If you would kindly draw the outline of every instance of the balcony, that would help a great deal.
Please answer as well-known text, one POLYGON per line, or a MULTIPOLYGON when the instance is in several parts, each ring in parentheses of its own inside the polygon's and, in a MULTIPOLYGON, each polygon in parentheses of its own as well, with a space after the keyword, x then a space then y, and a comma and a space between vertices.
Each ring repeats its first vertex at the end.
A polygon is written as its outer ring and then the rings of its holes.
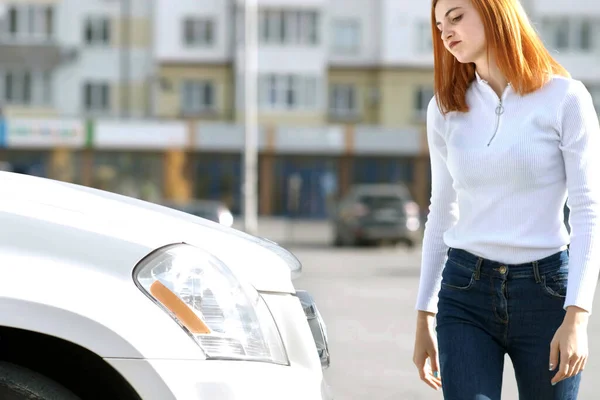
POLYGON ((0 35, 0 69, 16 69, 35 66, 40 69, 47 70, 51 70, 64 63, 73 60, 77 55, 76 49, 69 49, 50 41, 22 40, 7 39, 5 35, 0 35))
POLYGON ((58 43, 55 38, 57 21, 55 6, 51 4, 0 4, 0 69, 30 67, 35 66, 40 69, 51 70, 63 63, 72 60, 78 53, 73 49, 68 49, 58 43))

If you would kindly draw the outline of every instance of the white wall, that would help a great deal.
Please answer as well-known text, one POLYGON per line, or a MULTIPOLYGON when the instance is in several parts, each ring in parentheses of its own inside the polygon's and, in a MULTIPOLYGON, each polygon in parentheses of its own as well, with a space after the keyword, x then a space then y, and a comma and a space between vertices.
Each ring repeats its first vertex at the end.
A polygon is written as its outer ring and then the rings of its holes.
POLYGON ((417 26, 419 22, 430 22, 430 1, 398 0, 383 0, 383 4, 382 37, 381 36, 382 47, 381 62, 385 65, 433 66, 433 54, 417 54, 418 32, 417 26))

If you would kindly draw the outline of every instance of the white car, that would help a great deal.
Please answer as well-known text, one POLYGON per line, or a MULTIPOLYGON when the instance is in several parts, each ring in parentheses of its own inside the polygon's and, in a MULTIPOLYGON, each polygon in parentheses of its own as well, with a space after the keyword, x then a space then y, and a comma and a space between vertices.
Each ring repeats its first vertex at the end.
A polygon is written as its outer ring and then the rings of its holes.
POLYGON ((330 364, 325 326, 309 293, 295 289, 292 279, 301 272, 301 263, 289 252, 274 243, 182 212, 123 196, 71 184, 0 171, 0 399, 192 400, 333 399, 322 370, 330 364))

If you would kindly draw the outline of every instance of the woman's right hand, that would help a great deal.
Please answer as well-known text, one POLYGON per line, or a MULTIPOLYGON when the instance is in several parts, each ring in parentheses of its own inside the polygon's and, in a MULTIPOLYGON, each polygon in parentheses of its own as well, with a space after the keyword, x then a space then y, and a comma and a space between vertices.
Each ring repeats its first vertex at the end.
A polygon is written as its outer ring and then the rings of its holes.
POLYGON ((434 324, 435 314, 419 311, 418 313, 413 361, 419 372, 420 379, 436 390, 440 390, 442 385, 439 371, 437 342, 434 330, 434 324))

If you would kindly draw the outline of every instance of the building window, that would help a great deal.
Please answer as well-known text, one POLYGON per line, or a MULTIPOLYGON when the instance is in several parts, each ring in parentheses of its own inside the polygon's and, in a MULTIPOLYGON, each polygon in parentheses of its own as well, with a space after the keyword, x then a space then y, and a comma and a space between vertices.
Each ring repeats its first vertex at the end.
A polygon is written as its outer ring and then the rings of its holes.
POLYGON ((600 28, 598 28, 600 21, 587 18, 561 17, 559 18, 545 18, 542 23, 543 29, 543 34, 549 47, 558 51, 567 50, 587 52, 591 52, 597 44, 594 39, 600 36, 600 28))
POLYGON ((429 22, 419 22, 416 26, 417 31, 416 33, 416 37, 417 53, 422 54, 429 53, 433 53, 432 31, 429 22))
POLYGON ((546 38, 549 46, 557 50, 564 50, 569 48, 569 23, 568 19, 564 18, 558 19, 544 19, 543 24, 544 35, 546 38))
POLYGON ((6 15, 7 20, 4 30, 12 39, 20 39, 52 40, 54 32, 54 8, 50 5, 24 5, 12 5, 8 7, 6 15))
POLYGON ((349 54, 353 54, 358 52, 360 47, 360 23, 356 20, 339 20, 334 22, 333 43, 333 49, 336 53, 349 54))
POLYGON ((90 17, 86 19, 84 26, 84 41, 87 45, 91 45, 96 46, 96 45, 105 46, 110 44, 111 38, 111 24, 109 18, 105 17, 90 17))
POLYGON ((41 78, 42 82, 40 86, 41 88, 41 104, 47 105, 51 105, 53 101, 52 78, 52 73, 48 71, 41 73, 41 78))
POLYGON ((106 112, 110 111, 110 85, 107 83, 101 83, 89 82, 84 84, 84 110, 90 112, 106 112))
POLYGON ((4 98, 7 104, 18 105, 32 105, 32 73, 29 71, 10 71, 5 73, 4 78, 4 98))
POLYGON ((8 31, 11 35, 12 36, 17 36, 19 33, 18 15, 18 11, 17 6, 11 6, 8 11, 8 31))
POLYGON ((576 45, 577 48, 586 51, 592 50, 593 46, 592 40, 593 34, 593 28, 592 21, 588 20, 582 20, 580 25, 577 28, 577 33, 578 39, 576 45))
POLYGON ((259 37, 260 43, 267 44, 308 45, 316 45, 319 41, 319 14, 315 11, 275 10, 277 9, 264 9, 259 11, 259 37))
POLYGON ((317 78, 313 76, 305 76, 290 74, 266 74, 259 77, 259 85, 258 89, 259 99, 259 104, 262 109, 293 110, 312 110, 316 109, 318 103, 317 98, 317 78))
POLYGON ((330 95, 330 113, 335 116, 345 117, 350 116, 356 116, 358 113, 357 91, 355 85, 349 84, 335 84, 331 86, 330 95))
POLYGON ((186 46, 193 47, 201 47, 212 46, 215 42, 215 24, 213 20, 196 18, 189 18, 184 20, 183 25, 183 40, 186 46))
POLYGON ((9 70, 7 71, 0 71, 0 102, 10 105, 21 106, 46 106, 52 104, 52 77, 50 72, 45 72, 38 70, 9 70))
POLYGON ((215 110, 216 106, 215 91, 215 86, 213 82, 207 81, 195 81, 187 80, 183 82, 182 89, 182 110, 185 115, 202 113, 215 110))
POLYGON ((427 110, 429 103, 433 97, 434 93, 433 88, 429 87, 418 87, 415 91, 414 104, 415 116, 417 120, 425 120, 427 115, 427 110))

